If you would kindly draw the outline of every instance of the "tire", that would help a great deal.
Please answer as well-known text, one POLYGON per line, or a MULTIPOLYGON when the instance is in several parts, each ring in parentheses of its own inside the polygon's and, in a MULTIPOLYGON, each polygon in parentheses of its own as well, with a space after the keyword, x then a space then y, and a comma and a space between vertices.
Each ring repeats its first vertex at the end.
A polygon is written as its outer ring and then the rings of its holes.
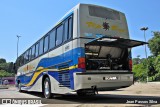
POLYGON ((51 91, 51 87, 50 80, 47 76, 47 79, 46 77, 43 83, 43 89, 44 97, 48 99, 50 99, 52 96, 51 91))
POLYGON ((21 92, 22 92, 21 87, 21 83, 19 81, 18 86, 18 91, 21 92))

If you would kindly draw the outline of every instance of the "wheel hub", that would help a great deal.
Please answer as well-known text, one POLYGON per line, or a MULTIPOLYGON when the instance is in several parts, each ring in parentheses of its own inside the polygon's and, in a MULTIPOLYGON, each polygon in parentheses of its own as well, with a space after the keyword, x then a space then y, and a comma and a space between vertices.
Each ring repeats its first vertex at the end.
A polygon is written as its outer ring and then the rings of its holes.
POLYGON ((49 93, 49 83, 47 82, 45 82, 45 94, 48 95, 49 93))

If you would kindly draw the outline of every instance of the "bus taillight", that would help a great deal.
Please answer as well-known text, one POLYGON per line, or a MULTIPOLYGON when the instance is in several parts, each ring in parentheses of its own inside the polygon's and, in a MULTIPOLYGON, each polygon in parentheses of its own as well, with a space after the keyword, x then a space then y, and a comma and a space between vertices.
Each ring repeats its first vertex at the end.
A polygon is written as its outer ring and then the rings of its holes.
POLYGON ((84 57, 80 57, 79 59, 78 57, 78 68, 83 68, 84 70, 86 66, 85 65, 85 58, 84 57))
POLYGON ((129 68, 132 72, 132 59, 130 59, 129 62, 129 68))

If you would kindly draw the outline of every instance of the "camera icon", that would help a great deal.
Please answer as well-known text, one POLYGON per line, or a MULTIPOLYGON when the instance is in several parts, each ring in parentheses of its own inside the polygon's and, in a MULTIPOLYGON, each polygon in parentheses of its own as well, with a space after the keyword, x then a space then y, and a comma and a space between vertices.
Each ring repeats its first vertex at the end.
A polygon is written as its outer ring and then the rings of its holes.
POLYGON ((11 104, 11 99, 2 99, 2 104, 11 104))

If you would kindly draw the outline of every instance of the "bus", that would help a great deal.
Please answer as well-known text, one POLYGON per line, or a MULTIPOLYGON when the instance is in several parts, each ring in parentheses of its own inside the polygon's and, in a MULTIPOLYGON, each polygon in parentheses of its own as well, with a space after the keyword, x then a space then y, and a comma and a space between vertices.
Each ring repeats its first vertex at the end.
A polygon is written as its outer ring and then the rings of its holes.
POLYGON ((55 26, 17 58, 15 65, 17 70, 16 79, 16 86, 20 92, 24 90, 29 91, 43 92, 45 98, 50 98, 54 95, 59 94, 65 94, 75 92, 79 95, 83 95, 96 94, 100 91, 114 90, 117 89, 131 86, 134 81, 132 70, 132 65, 131 48, 142 45, 146 44, 146 42, 135 40, 130 40, 129 35, 128 28, 126 19, 125 14, 116 10, 108 8, 101 6, 90 4, 78 4, 63 16, 55 25, 55 26))

